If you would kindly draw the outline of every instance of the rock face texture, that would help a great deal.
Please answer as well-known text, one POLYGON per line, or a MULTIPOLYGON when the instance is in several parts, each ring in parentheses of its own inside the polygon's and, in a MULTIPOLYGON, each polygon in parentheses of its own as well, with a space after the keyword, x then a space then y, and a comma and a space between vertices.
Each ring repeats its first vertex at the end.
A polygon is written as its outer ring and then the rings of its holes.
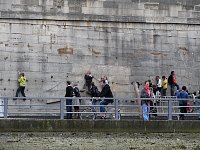
POLYGON ((191 91, 199 89, 200 65, 200 2, 197 0, 96 0, 0 0, 0 92, 2 96, 14 96, 17 86, 18 71, 24 71, 29 81, 26 90, 27 96, 64 96, 65 92, 65 80, 70 80, 74 82, 78 82, 81 90, 84 83, 84 72, 90 70, 96 79, 93 79, 98 86, 98 79, 105 75, 107 76, 115 96, 134 96, 132 81, 137 81, 142 82, 149 79, 154 80, 156 75, 164 75, 168 77, 171 71, 174 69, 177 75, 177 80, 180 85, 186 85, 191 91))

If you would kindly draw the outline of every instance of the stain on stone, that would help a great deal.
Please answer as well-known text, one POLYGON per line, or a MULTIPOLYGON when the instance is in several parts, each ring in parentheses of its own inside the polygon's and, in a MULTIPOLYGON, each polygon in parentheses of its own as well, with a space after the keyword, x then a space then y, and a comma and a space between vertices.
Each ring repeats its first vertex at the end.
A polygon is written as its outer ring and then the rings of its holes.
POLYGON ((95 50, 89 46, 88 50, 92 52, 92 54, 96 55, 100 55, 102 53, 95 50))
POLYGON ((92 53, 96 55, 100 55, 101 53, 96 51, 93 49, 92 48, 92 53))
POLYGON ((185 55, 189 53, 189 50, 185 47, 179 47, 178 51, 182 52, 184 56, 185 55))
POLYGON ((62 55, 63 54, 73 54, 74 49, 72 48, 64 47, 66 48, 60 48, 56 51, 58 51, 58 54, 62 55))
POLYGON ((179 47, 179 50, 186 51, 190 51, 185 47, 179 47))
POLYGON ((27 46, 29 49, 31 47, 29 43, 28 42, 27 46))
POLYGON ((162 53, 160 52, 153 52, 150 54, 155 55, 162 55, 162 53))
POLYGON ((159 8, 159 3, 148 3, 150 2, 144 4, 145 9, 158 10, 159 8))

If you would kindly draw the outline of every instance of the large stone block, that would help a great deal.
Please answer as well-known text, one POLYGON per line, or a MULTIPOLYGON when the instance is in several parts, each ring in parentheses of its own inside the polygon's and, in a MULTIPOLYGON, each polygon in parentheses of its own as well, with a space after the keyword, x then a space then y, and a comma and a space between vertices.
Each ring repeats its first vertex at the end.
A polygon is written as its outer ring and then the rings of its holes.
POLYGON ((49 36, 39 36, 39 43, 50 43, 51 41, 51 37, 49 36))
POLYGON ((10 24, 6 23, 0 23, 0 33, 10 33, 10 24))
POLYGON ((21 0, 21 4, 26 5, 39 5, 39 0, 33 0, 35 1, 29 0, 21 0))

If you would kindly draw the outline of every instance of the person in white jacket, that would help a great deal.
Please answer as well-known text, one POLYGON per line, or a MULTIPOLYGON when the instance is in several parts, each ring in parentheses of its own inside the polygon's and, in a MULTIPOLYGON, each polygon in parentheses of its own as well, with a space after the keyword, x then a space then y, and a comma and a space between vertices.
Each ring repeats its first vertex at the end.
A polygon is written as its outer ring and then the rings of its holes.
POLYGON ((162 81, 159 76, 156 76, 156 81, 157 91, 161 92, 162 86, 162 81))

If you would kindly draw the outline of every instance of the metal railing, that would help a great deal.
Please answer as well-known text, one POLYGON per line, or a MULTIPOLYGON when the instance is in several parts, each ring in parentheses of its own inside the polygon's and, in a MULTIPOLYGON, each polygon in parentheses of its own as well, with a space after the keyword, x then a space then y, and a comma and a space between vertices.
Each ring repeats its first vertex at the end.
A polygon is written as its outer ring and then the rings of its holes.
MULTIPOLYGON (((141 100, 147 100, 147 98, 141 99, 143 98, 113 98, 114 102, 111 104, 106 105, 106 112, 100 112, 99 110, 100 104, 94 105, 91 104, 91 101, 95 99, 98 100, 108 100, 105 98, 78 97, 26 97, 26 100, 24 101, 24 97, 0 97, 2 103, 0 106, 0 113, 3 118, 23 116, 27 117, 34 116, 47 116, 51 117, 53 116, 63 120, 68 113, 76 114, 80 114, 82 119, 84 119, 84 115, 89 115, 93 116, 92 119, 98 118, 98 114, 102 114, 103 113, 111 116, 110 119, 120 120, 122 118, 119 116, 132 116, 141 118, 142 114, 141 107, 141 100), (72 99, 72 101, 78 99, 82 101, 79 105, 66 105, 66 99, 72 99), (79 112, 67 112, 66 109, 67 106, 75 107, 73 106, 79 106, 80 110, 79 112), (46 102, 49 100, 52 100, 52 106, 46 102), (18 100, 12 100, 16 98, 18 100), (95 108, 95 111, 92 109, 95 108)), ((178 99, 175 97, 167 97, 163 98, 154 98, 148 99, 154 104, 149 109, 156 109, 156 111, 150 111, 150 115, 164 116, 168 120, 172 120, 175 115, 178 119, 179 114, 198 116, 196 115, 200 115, 198 111, 200 107, 197 102, 199 100, 189 99, 178 99), (180 113, 180 107, 189 107, 193 109, 193 112, 187 113, 180 113), (188 102, 192 102, 191 106, 179 106, 179 100, 184 100, 188 102)))

